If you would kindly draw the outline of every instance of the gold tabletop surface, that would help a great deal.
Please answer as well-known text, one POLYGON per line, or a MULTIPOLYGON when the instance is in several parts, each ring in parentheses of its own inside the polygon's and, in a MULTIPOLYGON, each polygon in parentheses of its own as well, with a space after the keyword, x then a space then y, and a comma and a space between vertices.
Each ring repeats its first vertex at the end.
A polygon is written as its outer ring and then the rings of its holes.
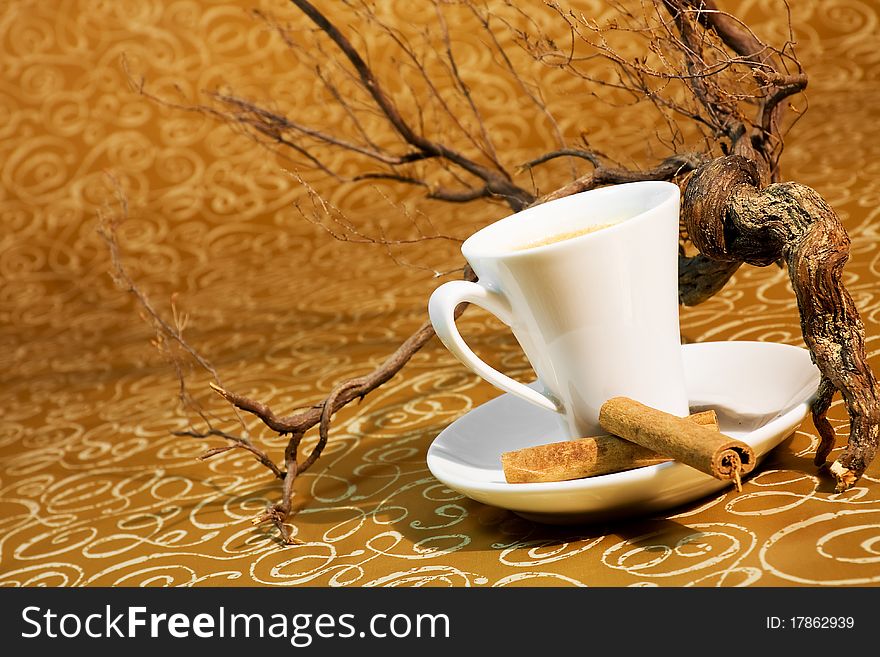
MULTIPOLYGON (((314 123, 344 120, 321 100, 325 91, 300 82, 314 62, 293 56, 264 17, 272 14, 296 39, 308 27, 282 0, 227 4, 204 0, 47 3, 19 0, 0 6, 0 585, 91 586, 533 586, 721 586, 872 585, 880 581, 880 461, 849 491, 839 494, 811 462, 818 436, 809 419, 773 452, 737 494, 732 488, 659 516, 594 525, 551 527, 469 500, 439 483, 426 468, 426 451, 440 430, 498 393, 432 341, 388 384, 337 416, 325 454, 296 481, 294 545, 282 546, 274 529, 250 521, 279 496, 280 483, 245 451, 233 451, 202 462, 196 457, 222 441, 175 436, 193 419, 179 405, 175 370, 150 343, 155 335, 133 299, 112 284, 110 256, 96 231, 99 212, 114 211, 112 176, 130 199, 130 216, 118 236, 131 275, 165 317, 172 304, 188 315, 187 338, 216 368, 228 388, 265 400, 281 412, 318 402, 335 383, 373 368, 426 318, 426 299, 442 279, 432 274, 461 266, 457 241, 435 240, 410 247, 341 242, 295 210, 308 202, 294 164, 211 117, 161 104, 136 92, 141 77, 149 92, 178 104, 200 102, 211 89, 231 89, 314 123)), ((870 362, 880 369, 880 255, 877 216, 880 193, 880 5, 853 0, 791 2, 798 53, 810 77, 809 110, 790 132, 783 158, 783 178, 814 186, 840 214, 853 241, 845 279, 864 319, 870 362)), ((759 340, 803 346, 796 304, 784 269, 743 267, 724 290, 705 304, 681 310, 682 334, 689 341, 759 340)), ((437 231, 460 238, 510 211, 498 204, 447 205, 423 199, 420 189, 338 183, 306 171, 310 184, 371 235, 410 236, 415 224, 401 206, 427 214, 437 231)), ((527 120, 526 103, 510 82, 492 77, 477 35, 449 24, 462 69, 476 72, 473 91, 508 162, 525 162, 552 138, 527 120)), ((572 139, 585 132, 605 150, 632 151, 644 141, 645 127, 623 120, 617 111, 555 85, 552 70, 544 82, 559 94, 561 130, 572 139)), ((527 380, 532 373, 513 337, 485 313, 469 309, 459 324, 479 353, 508 373, 527 380)), ((783 4, 772 13, 750 0, 736 9, 760 34, 775 38, 787 31, 783 4)), ((378 11, 417 32, 434 17, 431 3, 383 3, 378 11)), ((208 389, 209 375, 194 367, 185 371, 190 391, 213 413, 228 420, 231 411, 208 389)), ((396 86, 397 61, 386 57, 361 24, 342 23, 374 50, 372 63, 396 86)), ((278 459, 286 441, 248 419, 254 440, 278 459)), ((849 431, 845 409, 837 397, 830 413, 841 448, 849 431)), ((604 2, 578 2, 583 12, 603 12, 604 2)))

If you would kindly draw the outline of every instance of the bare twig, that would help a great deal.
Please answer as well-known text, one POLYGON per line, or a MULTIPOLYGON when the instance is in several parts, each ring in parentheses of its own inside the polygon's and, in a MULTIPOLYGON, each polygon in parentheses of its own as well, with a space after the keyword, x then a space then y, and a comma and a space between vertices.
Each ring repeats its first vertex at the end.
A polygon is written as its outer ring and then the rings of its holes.
MULTIPOLYGON (((149 298, 135 283, 124 264, 118 239, 118 228, 128 217, 129 209, 128 200, 116 178, 108 174, 120 209, 119 213, 99 212, 99 221, 98 232, 108 248, 112 265, 111 274, 115 283, 134 298, 149 318, 159 335, 174 342, 191 356, 195 362, 211 375, 215 384, 222 387, 223 384, 215 367, 192 346, 183 336, 183 325, 170 323, 159 313, 149 298)), ((247 428, 240 414, 236 410, 236 416, 244 433, 243 440, 248 441, 247 428)), ((181 396, 185 395, 182 389, 181 396)), ((176 309, 173 314, 177 316, 176 309)))
POLYGON ((707 159, 704 155, 698 154, 672 155, 654 168, 643 170, 634 170, 615 167, 609 167, 599 163, 592 172, 577 179, 542 197, 538 202, 545 202, 580 192, 587 191, 603 185, 618 184, 643 180, 671 180, 678 176, 693 170, 707 159))
POLYGON ((395 131, 405 142, 427 157, 442 157, 483 181, 493 195, 501 197, 515 210, 521 209, 534 200, 530 193, 514 184, 505 172, 489 168, 473 160, 444 144, 436 142, 415 131, 405 119, 396 105, 386 93, 382 85, 356 48, 326 16, 307 0, 291 0, 307 17, 331 39, 355 70, 363 87, 369 94, 395 131))

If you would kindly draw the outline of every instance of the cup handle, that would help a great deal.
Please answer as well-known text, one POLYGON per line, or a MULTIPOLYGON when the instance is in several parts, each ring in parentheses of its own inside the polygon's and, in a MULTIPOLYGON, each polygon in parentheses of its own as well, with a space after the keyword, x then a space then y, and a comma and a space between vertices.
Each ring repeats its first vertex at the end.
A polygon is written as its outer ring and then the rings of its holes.
POLYGON ((460 335, 455 323, 454 310, 460 303, 467 302, 477 305, 494 314, 507 325, 512 324, 512 312, 508 301, 501 294, 491 291, 479 284, 467 281, 451 281, 440 286, 431 295, 428 306, 429 316, 436 333, 447 349, 465 365, 493 385, 547 410, 559 413, 563 412, 561 405, 550 397, 521 383, 498 371, 477 357, 460 335))

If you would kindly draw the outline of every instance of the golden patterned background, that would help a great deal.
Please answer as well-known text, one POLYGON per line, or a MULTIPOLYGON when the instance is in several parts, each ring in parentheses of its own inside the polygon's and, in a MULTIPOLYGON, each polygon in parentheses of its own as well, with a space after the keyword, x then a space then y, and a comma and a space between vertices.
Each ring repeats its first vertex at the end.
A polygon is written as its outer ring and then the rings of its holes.
MULTIPOLYGON (((424 465, 426 448, 443 426, 496 394, 434 343, 417 355, 401 376, 338 419, 323 459, 297 482, 296 547, 281 546, 274 532, 251 526, 250 519, 278 496, 278 484, 246 454, 234 453, 198 463, 206 444, 169 434, 188 425, 177 404, 175 375, 149 344, 151 333, 131 299, 111 284, 108 253, 96 235, 97 213, 112 197, 106 171, 118 177, 132 204, 132 215, 120 234, 130 272, 164 313, 173 292, 190 316, 189 340, 213 361, 230 388, 263 398, 281 409, 317 402, 333 383, 374 366, 424 319, 426 298, 437 283, 425 270, 398 266, 383 247, 340 243, 299 218, 291 204, 303 196, 287 162, 210 118, 157 105, 132 91, 119 58, 156 93, 181 101, 197 101, 203 90, 229 87, 310 120, 333 117, 317 90, 301 81, 311 63, 291 56, 281 40, 247 10, 258 7, 301 31, 303 22, 282 0, 229 3, 188 0, 5 0, 0 11, 0 585, 473 585, 859 585, 880 583, 880 483, 877 463, 854 489, 838 495, 810 463, 817 437, 809 421, 744 486, 661 517, 600 526, 548 528, 461 497, 438 483, 424 465)), ((802 60, 810 76, 810 110, 789 137, 783 175, 815 187, 836 207, 854 240, 846 281, 865 319, 872 364, 878 368, 880 251, 878 247, 880 56, 877 3, 856 0, 798 1, 791 8, 802 60)), ((801 345, 796 306, 783 271, 744 268, 719 296, 682 314, 683 333, 690 340, 763 340, 801 345)), ((486 73, 475 90, 508 161, 523 162, 549 141, 546 127, 529 121, 516 89, 486 73)), ((567 137, 587 128, 595 144, 625 152, 643 140, 644 130, 600 105, 586 105, 547 72, 567 137)), ((373 189, 315 180, 321 192, 365 224, 403 236, 412 226, 373 189)), ((459 237, 506 212, 496 205, 449 207, 415 200, 419 193, 382 186, 385 193, 430 213, 437 226, 459 237)), ((513 374, 528 376, 528 368, 512 339, 484 314, 469 312, 460 324, 482 352, 513 374)), ((450 25, 463 70, 488 67, 474 34, 450 25)), ((756 1, 737 6, 761 34, 784 35, 783 13, 764 14, 756 1)), ((380 5, 403 25, 428 25, 433 11, 415 2, 380 5)), ((435 267, 457 267, 453 244, 405 256, 435 267)), ((223 409, 205 393, 207 377, 192 371, 190 386, 218 412, 223 409)), ((845 412, 838 401, 831 411, 845 441, 845 412)), ((284 441, 261 434, 260 442, 278 455, 284 441)), ((395 73, 394 63, 376 56, 377 67, 395 73)), ((578 3, 588 12, 602 10, 599 1, 578 3)))

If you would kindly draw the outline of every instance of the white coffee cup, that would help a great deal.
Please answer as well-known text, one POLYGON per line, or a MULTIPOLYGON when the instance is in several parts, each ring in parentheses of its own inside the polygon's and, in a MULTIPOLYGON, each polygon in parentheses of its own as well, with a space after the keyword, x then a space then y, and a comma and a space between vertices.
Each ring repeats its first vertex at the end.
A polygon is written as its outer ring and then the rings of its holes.
POLYGON ((598 423, 599 408, 609 397, 626 396, 681 417, 688 414, 688 400, 682 363, 678 311, 678 277, 679 187, 667 182, 644 181, 596 189, 538 205, 495 222, 468 238, 460 249, 478 277, 478 282, 451 281, 436 289, 429 300, 429 317, 443 344, 469 368, 499 388, 559 415, 571 438, 602 433, 598 423), (482 306, 509 326, 539 378, 535 389, 506 376, 478 358, 463 340, 455 324, 454 309, 463 301, 482 306), (611 223, 608 227, 544 245, 528 247, 549 238, 611 223))

